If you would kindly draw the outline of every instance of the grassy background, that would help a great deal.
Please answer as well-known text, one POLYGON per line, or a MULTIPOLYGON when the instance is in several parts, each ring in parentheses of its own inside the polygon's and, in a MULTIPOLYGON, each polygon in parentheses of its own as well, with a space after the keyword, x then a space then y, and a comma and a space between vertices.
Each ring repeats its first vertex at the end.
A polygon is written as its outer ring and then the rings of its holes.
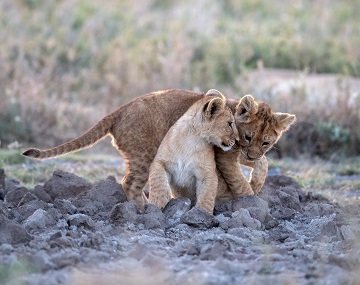
POLYGON ((108 112, 142 94, 161 89, 180 88, 206 91, 211 88, 217 88, 230 97, 239 97, 249 92, 263 100, 270 102, 275 110, 293 112, 298 116, 299 123, 279 147, 281 156, 293 155, 302 147, 312 155, 328 157, 335 153, 340 156, 360 154, 360 100, 359 89, 352 90, 353 77, 360 77, 360 25, 360 3, 356 0, 343 0, 313 1, 305 0, 283 1, 250 0, 194 1, 146 0, 142 1, 30 0, 0 0, 0 97, 0 140, 3 148, 17 140, 23 147, 34 145, 41 147, 50 147, 81 134, 108 112), (275 97, 271 87, 262 84, 265 80, 253 82, 254 70, 260 67, 297 70, 303 73, 335 73, 335 94, 321 91, 314 95, 306 84, 291 85, 285 97, 275 97))

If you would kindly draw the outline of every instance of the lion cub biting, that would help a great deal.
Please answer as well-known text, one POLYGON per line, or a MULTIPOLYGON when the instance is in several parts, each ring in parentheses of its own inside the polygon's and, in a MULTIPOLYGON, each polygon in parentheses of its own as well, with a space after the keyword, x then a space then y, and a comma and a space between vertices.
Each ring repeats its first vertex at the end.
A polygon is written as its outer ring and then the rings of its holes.
POLYGON ((267 103, 255 100, 251 95, 245 95, 238 103, 229 99, 228 104, 233 111, 240 138, 229 152, 224 152, 219 148, 215 148, 215 156, 217 164, 217 170, 219 185, 218 187, 217 202, 232 199, 244 194, 249 195, 259 193, 265 181, 267 175, 268 165, 267 160, 265 155, 272 147, 290 127, 296 121, 296 117, 294 114, 275 112, 267 103), (252 168, 250 182, 249 186, 245 178, 241 172, 240 163, 252 168), (247 189, 250 185, 251 191, 247 189))
POLYGON ((214 145, 225 151, 229 151, 239 137, 232 111, 226 105, 226 99, 223 97, 210 97, 198 101, 191 106, 188 110, 169 130, 164 138, 150 167, 149 182, 149 202, 161 208, 165 206, 172 196, 179 196, 181 193, 171 193, 172 190, 179 189, 189 189, 186 196, 190 196, 196 202, 195 206, 203 209, 210 213, 213 213, 218 184, 216 172, 216 166, 214 150, 214 145), (193 189, 192 185, 196 185, 196 189, 193 189))
POLYGON ((259 193, 265 181, 267 175, 268 165, 265 155, 272 147, 290 127, 296 121, 296 117, 294 114, 275 112, 270 105, 264 102, 255 100, 253 96, 249 95, 245 95, 240 101, 228 99, 227 104, 233 111, 238 131, 240 136, 239 140, 230 151, 224 152, 219 148, 215 148, 215 155, 219 179, 219 187, 217 200, 222 200, 226 197, 231 198, 235 198, 241 195, 249 195, 259 193), (240 168, 240 163, 252 168, 251 174, 250 185, 242 174, 240 168))

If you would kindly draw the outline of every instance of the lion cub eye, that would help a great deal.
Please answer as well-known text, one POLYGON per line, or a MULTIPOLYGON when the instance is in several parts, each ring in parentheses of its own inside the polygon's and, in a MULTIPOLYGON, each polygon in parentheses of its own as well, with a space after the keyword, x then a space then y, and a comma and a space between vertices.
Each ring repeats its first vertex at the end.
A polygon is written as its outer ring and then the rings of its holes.
POLYGON ((269 142, 264 141, 262 144, 262 146, 268 146, 269 144, 269 142))
POLYGON ((252 138, 246 134, 244 134, 244 136, 245 140, 249 142, 250 143, 252 138))
POLYGON ((232 122, 228 122, 228 125, 231 130, 233 129, 233 124, 235 124, 231 121, 232 122))

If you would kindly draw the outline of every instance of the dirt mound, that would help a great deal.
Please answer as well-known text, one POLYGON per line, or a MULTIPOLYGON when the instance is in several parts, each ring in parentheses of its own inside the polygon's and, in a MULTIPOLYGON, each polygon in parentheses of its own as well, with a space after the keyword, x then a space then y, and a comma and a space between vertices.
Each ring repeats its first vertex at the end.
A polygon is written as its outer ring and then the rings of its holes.
POLYGON ((146 205, 144 212, 139 212, 133 201, 127 201, 124 192, 113 176, 93 184, 73 174, 58 171, 42 186, 37 186, 32 190, 28 190, 15 181, 9 179, 0 171, 0 284, 211 284, 341 284, 355 282, 359 276, 360 245, 357 241, 360 231, 359 205, 342 207, 329 201, 323 197, 304 192, 293 179, 283 176, 269 176, 261 193, 256 196, 239 198, 233 201, 217 205, 213 216, 197 208, 191 208, 190 201, 185 198, 171 200, 163 211, 152 205, 146 205))

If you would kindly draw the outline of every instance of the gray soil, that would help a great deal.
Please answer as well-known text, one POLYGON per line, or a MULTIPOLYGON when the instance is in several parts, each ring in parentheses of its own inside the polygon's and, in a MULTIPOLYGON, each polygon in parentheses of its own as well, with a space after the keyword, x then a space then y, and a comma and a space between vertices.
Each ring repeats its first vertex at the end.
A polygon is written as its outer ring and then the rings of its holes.
POLYGON ((261 193, 257 196, 245 197, 223 204, 217 205, 213 216, 191 206, 190 200, 184 198, 171 200, 163 211, 153 205, 147 204, 144 212, 139 212, 134 203, 128 202, 120 185, 111 177, 93 184, 70 173, 56 171, 47 182, 30 190, 23 187, 17 182, 7 178, 0 169, 0 284, 215 284, 360 284, 359 205, 340 206, 318 195, 303 191, 295 181, 288 177, 277 175, 268 177, 261 193))

